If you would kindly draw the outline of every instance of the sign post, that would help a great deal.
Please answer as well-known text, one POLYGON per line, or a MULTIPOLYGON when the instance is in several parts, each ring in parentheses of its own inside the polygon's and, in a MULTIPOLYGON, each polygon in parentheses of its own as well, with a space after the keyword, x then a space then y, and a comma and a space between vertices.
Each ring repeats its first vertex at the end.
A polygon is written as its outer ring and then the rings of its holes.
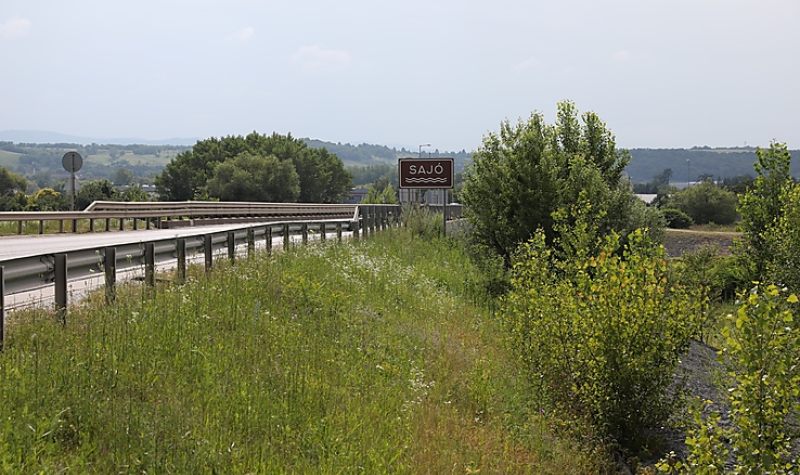
POLYGON ((62 164, 65 170, 70 173, 70 192, 71 198, 70 209, 74 211, 76 199, 76 186, 75 173, 81 169, 83 162, 81 155, 76 152, 72 151, 64 154, 62 158, 62 164))
POLYGON ((446 236, 447 209, 448 191, 454 187, 454 158, 449 158, 425 159, 403 158, 398 160, 399 189, 443 189, 443 214, 444 232, 446 236))

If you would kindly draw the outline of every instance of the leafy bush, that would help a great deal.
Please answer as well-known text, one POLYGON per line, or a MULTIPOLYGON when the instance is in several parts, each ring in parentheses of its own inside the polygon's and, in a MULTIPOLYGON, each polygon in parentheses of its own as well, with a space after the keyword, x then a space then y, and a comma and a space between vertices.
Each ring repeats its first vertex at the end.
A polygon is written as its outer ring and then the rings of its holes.
POLYGON ((667 227, 677 229, 684 229, 689 227, 694 224, 693 219, 687 214, 681 210, 676 208, 665 208, 661 210, 665 218, 667 227))
POLYGON ((765 234, 766 245, 772 252, 772 256, 766 264, 767 281, 779 283, 788 287, 794 291, 800 291, 800 186, 793 185, 786 189, 782 196, 783 205, 780 216, 771 228, 771 232, 765 234))
POLYGON ((670 200, 670 206, 679 209, 691 217, 696 224, 714 223, 719 224, 731 224, 737 219, 737 199, 735 194, 720 187, 709 181, 705 182, 689 187, 674 193, 670 200))
POLYGON ((687 286, 703 286, 708 288, 709 297, 713 300, 721 301, 734 299, 737 292, 749 285, 747 270, 741 268, 739 260, 732 256, 724 256, 720 254, 720 248, 713 245, 707 245, 692 251, 686 252, 676 264, 679 282, 687 286))
POLYGON ((762 280, 766 277, 767 269, 774 256, 771 237, 774 233, 773 227, 780 218, 785 207, 784 200, 787 196, 788 189, 794 185, 790 172, 791 157, 786 144, 772 143, 769 149, 758 149, 755 170, 757 175, 752 185, 740 200, 739 209, 742 218, 739 226, 744 235, 743 244, 736 254, 753 268, 752 280, 762 280))
POLYGON ((472 225, 475 239, 503 258, 506 266, 510 266, 517 246, 527 241, 536 229, 542 229, 549 243, 554 237, 555 213, 569 208, 579 201, 582 194, 589 196, 600 221, 599 232, 615 230, 624 235, 637 228, 659 226, 660 215, 635 198, 627 180, 623 179, 623 171, 629 160, 628 153, 616 149, 614 137, 595 113, 585 113, 579 119, 575 104, 561 101, 558 106, 558 115, 555 125, 547 125, 542 114, 532 114, 529 120, 514 125, 506 121, 501 124, 499 133, 491 133, 483 139, 483 144, 473 156, 472 164, 465 173, 465 180, 459 198, 466 205, 465 214, 472 225))
POLYGON ((800 394, 800 328, 798 324, 798 297, 771 284, 765 288, 754 288, 746 297, 735 315, 729 315, 730 324, 724 331, 725 340, 723 354, 728 369, 729 389, 725 392, 731 409, 729 426, 722 426, 719 414, 713 412, 705 418, 695 411, 695 423, 686 441, 691 452, 685 462, 663 462, 660 468, 664 471, 688 473, 724 473, 729 459, 734 461, 733 473, 796 473, 799 461, 792 454, 793 443, 797 440, 796 427, 791 428, 798 415, 798 398, 800 394))
MULTIPOLYGON (((701 288, 668 284, 668 266, 662 247, 654 245, 641 230, 630 234, 627 245, 621 246, 618 235, 612 234, 602 242, 596 255, 579 255, 586 247, 565 245, 574 249, 573 258, 559 259, 556 252, 546 246, 544 233, 538 232, 530 242, 521 247, 521 254, 513 269, 512 290, 505 300, 503 314, 512 331, 515 343, 545 404, 568 417, 588 422, 601 434, 632 448, 639 442, 643 433, 664 423, 671 411, 675 400, 666 393, 679 357, 696 331, 705 301, 701 288)), ((571 237, 579 244, 582 230, 571 237)))

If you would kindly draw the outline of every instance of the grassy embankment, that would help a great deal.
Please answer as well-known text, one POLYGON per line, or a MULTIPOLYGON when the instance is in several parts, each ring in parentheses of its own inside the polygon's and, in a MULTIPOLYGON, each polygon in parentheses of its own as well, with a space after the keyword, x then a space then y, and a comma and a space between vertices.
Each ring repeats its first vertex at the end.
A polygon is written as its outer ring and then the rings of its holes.
POLYGON ((122 288, 116 305, 104 306, 99 295, 73 310, 64 329, 45 311, 15 316, 0 364, 0 472, 145 472, 153 473, 330 472, 505 473, 595 473, 603 459, 552 436, 529 400, 530 395, 481 290, 481 276, 459 246, 451 241, 412 239, 405 230, 392 230, 363 243, 315 245, 269 258, 263 255, 231 266, 221 262, 208 279, 196 269, 185 286, 160 288, 153 300, 137 285, 122 288))

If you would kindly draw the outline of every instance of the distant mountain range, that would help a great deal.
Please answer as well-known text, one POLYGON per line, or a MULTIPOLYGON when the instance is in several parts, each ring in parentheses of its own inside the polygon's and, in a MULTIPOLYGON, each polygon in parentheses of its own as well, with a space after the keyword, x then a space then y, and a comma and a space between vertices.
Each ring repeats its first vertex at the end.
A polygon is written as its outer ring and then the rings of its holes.
POLYGON ((160 140, 150 140, 130 137, 124 138, 107 138, 87 137, 65 134, 57 132, 37 130, 4 130, 0 132, 0 141, 6 141, 20 143, 51 144, 77 144, 81 145, 100 144, 128 145, 132 144, 151 145, 170 145, 189 146, 194 144, 199 139, 195 138, 168 138, 160 140))

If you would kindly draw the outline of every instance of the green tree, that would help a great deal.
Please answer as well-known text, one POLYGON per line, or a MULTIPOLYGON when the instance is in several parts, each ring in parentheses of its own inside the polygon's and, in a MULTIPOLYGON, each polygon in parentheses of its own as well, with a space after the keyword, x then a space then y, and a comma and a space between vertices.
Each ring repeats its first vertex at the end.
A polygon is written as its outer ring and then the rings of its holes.
POLYGON ((134 173, 130 169, 126 168, 118 168, 113 175, 113 183, 118 186, 123 186, 128 185, 132 183, 135 177, 134 173))
POLYGON ((519 244, 528 240, 537 228, 542 229, 548 242, 552 242, 555 213, 568 211, 584 197, 588 197, 598 217, 598 232, 619 231, 623 236, 635 228, 649 226, 655 228, 663 226, 659 211, 648 208, 634 196, 627 181, 623 177, 623 171, 630 158, 627 153, 616 149, 614 137, 597 115, 591 112, 583 114, 580 120, 573 102, 560 102, 555 125, 547 125, 541 113, 534 113, 528 121, 514 124, 504 120, 498 133, 491 133, 484 138, 482 145, 474 155, 472 165, 467 169, 463 188, 459 199, 465 204, 466 214, 472 225, 476 240, 503 257, 506 266, 510 266, 513 253, 519 244))
MULTIPOLYGON (((350 190, 350 175, 346 172, 342 163, 336 156, 322 149, 311 149, 302 141, 294 138, 290 135, 273 134, 269 136, 254 132, 245 136, 230 136, 222 138, 211 138, 197 142, 192 150, 180 153, 165 168, 161 175, 156 178, 156 185, 162 198, 170 200, 188 200, 205 197, 208 191, 208 182, 212 177, 217 166, 246 152, 255 155, 265 157, 273 156, 282 161, 289 161, 298 175, 300 191, 295 199, 306 202, 336 202, 350 190)), ((253 200, 254 198, 242 197, 242 199, 253 200)))
POLYGON ((737 215, 737 199, 735 194, 718 186, 710 181, 705 181, 699 184, 688 187, 673 194, 669 201, 669 205, 682 211, 692 218, 695 224, 706 224, 712 222, 718 224, 730 224, 736 221, 737 215))
POLYGON ((121 192, 118 196, 121 201, 131 202, 133 201, 142 202, 147 201, 151 201, 151 199, 147 192, 144 191, 140 185, 131 185, 121 192))
POLYGON ((95 201, 116 200, 117 194, 112 184, 108 179, 89 181, 82 184, 76 195, 76 210, 82 210, 95 201))
POLYGON ((749 264, 753 271, 753 279, 759 280, 765 277, 767 268, 774 255, 770 238, 773 228, 782 215, 785 205, 784 200, 793 184, 790 172, 791 156, 786 145, 781 143, 772 143, 768 149, 757 149, 757 162, 754 165, 757 176, 748 191, 740 198, 739 211, 741 218, 739 225, 744 235, 743 246, 737 251, 737 255, 749 264))
POLYGON ((366 204, 394 204, 398 203, 396 191, 386 176, 379 178, 376 182, 368 186, 368 191, 362 202, 366 204))
POLYGON ((28 198, 27 210, 32 211, 60 211, 68 208, 67 200, 61 193, 51 188, 41 188, 28 198))
POLYGON ((225 201, 252 201, 275 202, 289 202, 296 201, 300 193, 300 180, 296 171, 290 161, 281 160, 274 156, 262 156, 245 152, 232 159, 219 164, 214 171, 213 175, 208 184, 209 195, 225 201))
POLYGON ((27 187, 27 180, 23 177, 7 170, 6 168, 0 167, 0 196, 9 195, 13 195, 14 193, 19 191, 24 192, 27 187))
POLYGON ((768 260, 764 264, 764 277, 767 282, 778 283, 791 289, 796 292, 800 292, 800 185, 793 184, 787 187, 782 198, 783 206, 779 216, 773 225, 769 226, 769 232, 764 233, 764 245, 770 252, 768 260))

